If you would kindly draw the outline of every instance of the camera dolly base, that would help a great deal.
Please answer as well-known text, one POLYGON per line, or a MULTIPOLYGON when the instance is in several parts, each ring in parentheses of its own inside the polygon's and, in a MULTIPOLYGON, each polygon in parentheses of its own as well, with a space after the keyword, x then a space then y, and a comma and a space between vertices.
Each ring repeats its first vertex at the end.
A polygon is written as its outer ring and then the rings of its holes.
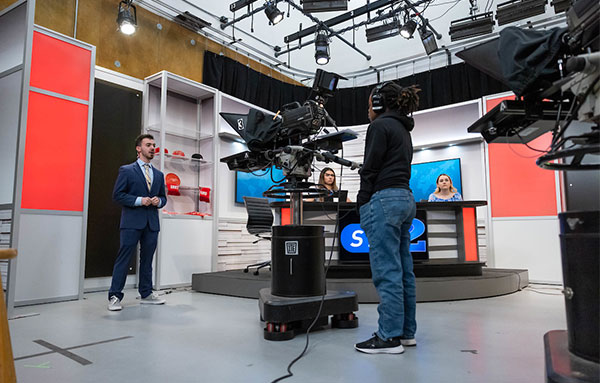
MULTIPOLYGON (((295 297, 286 297, 273 295, 270 288, 264 288, 259 291, 259 305, 261 320, 266 323, 264 330, 264 339, 274 341, 292 340, 296 334, 306 331, 314 319, 323 298, 322 296, 295 297)), ((358 318, 354 312, 358 310, 358 302, 356 293, 352 291, 330 291, 325 295, 321 312, 313 328, 320 328, 327 325, 331 315, 331 328, 358 328, 358 318)))

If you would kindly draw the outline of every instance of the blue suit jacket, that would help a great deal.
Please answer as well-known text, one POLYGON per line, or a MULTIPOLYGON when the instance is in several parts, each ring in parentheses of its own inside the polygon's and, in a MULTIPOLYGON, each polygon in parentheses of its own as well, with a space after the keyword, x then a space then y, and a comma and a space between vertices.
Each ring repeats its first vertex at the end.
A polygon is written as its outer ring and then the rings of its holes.
POLYGON ((164 176, 162 172, 152 167, 153 173, 153 181, 150 191, 148 190, 145 177, 136 161, 134 163, 121 166, 119 172, 113 191, 113 200, 122 206, 122 211, 120 225, 120 229, 143 229, 148 225, 151 231, 160 231, 158 215, 158 208, 154 206, 135 206, 136 197, 152 197, 157 196, 161 201, 159 206, 163 207, 166 203, 166 198, 164 176))

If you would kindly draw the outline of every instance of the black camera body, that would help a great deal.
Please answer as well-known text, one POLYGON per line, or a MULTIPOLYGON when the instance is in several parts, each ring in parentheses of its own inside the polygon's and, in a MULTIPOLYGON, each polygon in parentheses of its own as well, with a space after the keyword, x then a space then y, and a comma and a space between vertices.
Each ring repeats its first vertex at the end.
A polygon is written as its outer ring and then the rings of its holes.
POLYGON ((220 114, 229 124, 246 142, 250 150, 220 159, 232 170, 251 172, 268 169, 272 166, 282 169, 285 176, 297 180, 307 179, 311 174, 312 163, 314 159, 327 162, 332 161, 355 168, 359 165, 333 155, 342 147, 342 142, 356 138, 357 134, 350 130, 319 136, 326 122, 335 127, 335 123, 329 116, 324 106, 328 98, 332 96, 340 80, 345 78, 333 73, 318 69, 315 78, 309 99, 302 104, 295 102, 284 105, 278 113, 272 118, 257 110, 251 109, 247 115, 227 113, 220 114))

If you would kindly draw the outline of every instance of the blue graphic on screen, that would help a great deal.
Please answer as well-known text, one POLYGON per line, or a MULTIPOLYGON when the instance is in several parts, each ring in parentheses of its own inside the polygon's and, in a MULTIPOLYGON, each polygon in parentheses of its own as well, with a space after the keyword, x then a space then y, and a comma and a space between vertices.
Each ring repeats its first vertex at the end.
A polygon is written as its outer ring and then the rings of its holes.
POLYGON ((411 165, 411 172, 410 187, 413 193, 415 201, 419 202, 423 200, 427 201, 430 194, 434 192, 436 188, 436 183, 437 177, 441 174, 445 174, 449 175, 454 186, 462 196, 462 185, 460 163, 460 158, 415 164, 411 165))
MULTIPOLYGON (((243 198, 245 196, 263 198, 263 192, 265 191, 274 184, 271 177, 271 170, 273 173, 273 179, 276 181, 282 181, 284 177, 281 169, 273 168, 269 170, 261 171, 257 171, 253 173, 236 172, 236 188, 235 203, 244 203, 243 198)), ((274 199, 270 199, 271 202, 276 200, 274 199)))
MULTIPOLYGON (((351 253, 369 253, 369 244, 366 236, 359 224, 355 223, 354 224, 350 224, 344 227, 341 233, 340 242, 345 250, 351 253)), ((427 251, 426 246, 426 240, 420 240, 413 242, 425 233, 425 224, 420 220, 415 218, 409 231, 411 240, 410 249, 411 252, 423 252, 427 251)))

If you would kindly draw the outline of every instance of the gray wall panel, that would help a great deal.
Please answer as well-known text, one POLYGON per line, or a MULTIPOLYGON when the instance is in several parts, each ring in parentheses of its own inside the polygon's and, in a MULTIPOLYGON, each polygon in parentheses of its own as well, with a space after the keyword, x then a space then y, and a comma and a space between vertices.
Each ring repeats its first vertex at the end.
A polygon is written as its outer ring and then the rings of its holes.
POLYGON ((23 63, 26 32, 26 3, 12 10, 6 14, 0 17, 0 73, 12 68, 23 63))
POLYGON ((15 304, 62 297, 77 296, 79 289, 79 280, 81 256, 81 234, 83 220, 82 216, 70 216, 21 214, 18 234, 19 252, 15 291, 15 304))
POLYGON ((19 110, 21 92, 22 70, 21 70, 0 79, 0 165, 0 181, 0 204, 11 204, 13 201, 13 191, 17 145, 17 140, 19 116, 19 110))

